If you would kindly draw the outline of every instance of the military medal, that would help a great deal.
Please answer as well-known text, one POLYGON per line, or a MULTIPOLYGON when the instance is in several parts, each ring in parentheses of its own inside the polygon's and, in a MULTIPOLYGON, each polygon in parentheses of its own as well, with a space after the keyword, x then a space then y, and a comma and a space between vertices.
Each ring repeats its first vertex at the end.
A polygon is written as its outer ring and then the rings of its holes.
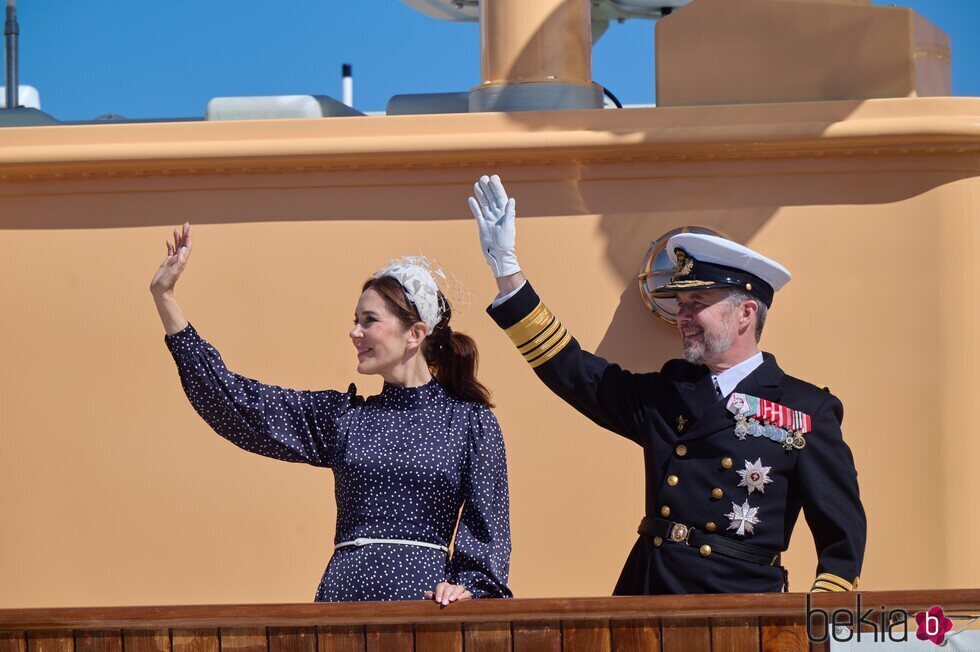
POLYGON ((750 506, 747 500, 740 506, 733 502, 733 511, 725 515, 731 522, 728 528, 730 530, 736 530, 736 534, 743 537, 747 533, 754 534, 753 526, 758 524, 762 521, 756 516, 759 508, 750 506))
POLYGON ((802 449, 805 445, 805 440, 803 436, 803 433, 794 431, 789 434, 783 444, 785 450, 790 451, 794 449, 802 449))
POLYGON ((742 442, 748 436, 767 438, 783 446, 786 451, 799 450, 805 446, 804 434, 812 430, 812 421, 809 415, 797 410, 792 410, 775 402, 744 394, 733 393, 728 400, 727 408, 734 416, 736 423, 734 434, 742 442))
POLYGON ((749 432, 750 425, 748 419, 743 415, 736 412, 735 417, 736 422, 735 433, 736 436, 740 441, 744 441, 749 432))
POLYGON ((754 463, 745 460, 745 470, 741 470, 737 471, 741 478, 738 486, 747 488, 749 494, 757 490, 761 493, 764 493, 764 486, 773 482, 768 475, 772 467, 762 467, 760 458, 754 463))

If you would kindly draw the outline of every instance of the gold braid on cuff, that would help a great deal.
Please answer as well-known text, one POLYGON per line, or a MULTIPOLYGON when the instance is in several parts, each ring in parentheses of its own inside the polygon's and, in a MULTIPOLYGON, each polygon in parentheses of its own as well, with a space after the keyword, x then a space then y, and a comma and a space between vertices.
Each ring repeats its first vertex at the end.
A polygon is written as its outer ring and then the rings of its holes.
POLYGON ((856 590, 860 578, 855 578, 854 582, 849 582, 838 576, 828 573, 822 573, 816 577, 810 592, 846 592, 856 590))
POLYGON ((539 302, 537 306, 524 318, 509 328, 505 332, 531 366, 533 368, 545 363, 560 352, 571 340, 571 336, 562 324, 544 304, 539 302))

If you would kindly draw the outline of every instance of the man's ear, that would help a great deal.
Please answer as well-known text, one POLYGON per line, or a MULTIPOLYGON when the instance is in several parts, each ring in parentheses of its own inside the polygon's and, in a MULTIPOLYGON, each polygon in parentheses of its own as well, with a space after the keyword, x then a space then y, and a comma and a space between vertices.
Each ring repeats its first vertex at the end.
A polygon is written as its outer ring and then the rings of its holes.
POLYGON ((744 302, 742 306, 742 314, 739 316, 744 320, 746 327, 750 326, 753 322, 753 316, 757 315, 759 307, 758 301, 754 299, 751 299, 744 302))

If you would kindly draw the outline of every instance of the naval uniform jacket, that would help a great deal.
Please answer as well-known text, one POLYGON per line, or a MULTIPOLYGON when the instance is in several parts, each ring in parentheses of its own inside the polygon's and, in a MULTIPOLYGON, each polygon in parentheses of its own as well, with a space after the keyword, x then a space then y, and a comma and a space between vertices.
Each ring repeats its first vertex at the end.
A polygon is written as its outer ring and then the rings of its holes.
MULTIPOLYGON (((803 449, 788 451, 767 437, 736 438, 734 417, 716 392, 707 367, 671 359, 657 373, 632 373, 584 350, 526 283, 516 294, 487 312, 514 342, 541 380, 557 395, 594 422, 639 444, 644 450, 647 516, 657 517, 776 552, 786 551, 801 508, 814 537, 818 554, 817 576, 811 591, 855 590, 865 549, 866 519, 860 499, 853 457, 841 434, 842 403, 828 391, 785 374, 767 352, 761 365, 740 382, 734 391, 765 399, 812 416, 812 427, 803 449), (738 472, 757 460, 770 469, 764 491, 749 492, 738 472), (730 516, 747 501, 759 522, 740 537, 730 516)), ((784 580, 781 568, 749 562, 656 537, 640 536, 630 553, 613 594, 619 595, 780 591, 784 580)))

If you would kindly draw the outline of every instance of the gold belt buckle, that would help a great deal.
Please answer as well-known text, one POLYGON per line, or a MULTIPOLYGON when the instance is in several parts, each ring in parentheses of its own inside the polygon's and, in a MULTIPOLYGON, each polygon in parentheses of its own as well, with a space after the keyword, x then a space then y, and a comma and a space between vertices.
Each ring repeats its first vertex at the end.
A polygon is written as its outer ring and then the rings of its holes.
POLYGON ((677 523, 673 523, 668 537, 672 542, 681 543, 686 543, 690 533, 690 528, 683 524, 677 523))

